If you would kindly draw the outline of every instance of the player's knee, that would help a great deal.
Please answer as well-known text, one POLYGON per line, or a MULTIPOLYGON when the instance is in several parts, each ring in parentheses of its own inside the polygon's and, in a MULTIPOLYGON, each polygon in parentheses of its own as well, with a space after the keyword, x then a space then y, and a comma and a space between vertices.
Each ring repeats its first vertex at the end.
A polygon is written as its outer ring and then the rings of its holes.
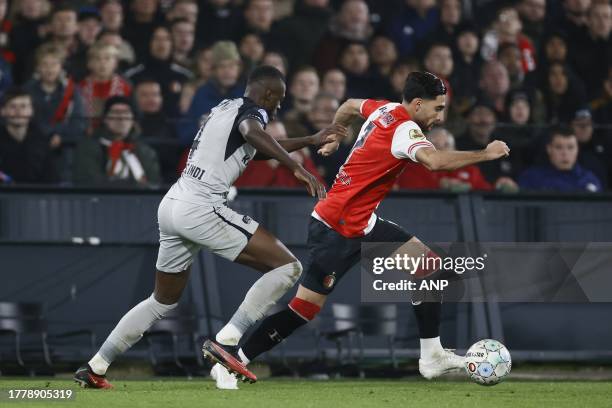
POLYGON ((294 262, 289 263, 278 268, 275 271, 281 278, 287 290, 292 287, 293 287, 300 277, 303 269, 301 264, 298 260, 294 260, 294 262))
POLYGON ((321 309, 319 305, 297 297, 295 297, 289 302, 288 306, 291 310, 304 319, 310 321, 314 319, 321 309))

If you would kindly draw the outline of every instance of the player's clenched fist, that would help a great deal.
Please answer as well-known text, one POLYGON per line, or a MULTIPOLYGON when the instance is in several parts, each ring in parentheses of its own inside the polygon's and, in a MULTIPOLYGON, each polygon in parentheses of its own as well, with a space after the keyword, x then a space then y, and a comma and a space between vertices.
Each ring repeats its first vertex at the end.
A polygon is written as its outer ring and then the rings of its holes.
POLYGON ((488 160, 493 160, 497 159, 501 157, 505 157, 509 155, 510 150, 506 143, 498 140, 496 140, 486 145, 485 152, 487 156, 488 160))

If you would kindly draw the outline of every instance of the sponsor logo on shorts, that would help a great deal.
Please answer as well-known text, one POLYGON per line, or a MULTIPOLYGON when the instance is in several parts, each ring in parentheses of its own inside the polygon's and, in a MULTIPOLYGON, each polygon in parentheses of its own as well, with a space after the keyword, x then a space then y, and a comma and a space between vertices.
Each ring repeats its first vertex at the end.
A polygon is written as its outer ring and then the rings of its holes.
POLYGON ((243 223, 247 224, 251 223, 252 219, 247 215, 244 215, 242 219, 243 223))
POLYGON ((336 281, 336 276, 335 272, 332 272, 332 274, 326 275, 323 280, 323 284, 324 288, 329 289, 331 289, 334 285, 336 281))

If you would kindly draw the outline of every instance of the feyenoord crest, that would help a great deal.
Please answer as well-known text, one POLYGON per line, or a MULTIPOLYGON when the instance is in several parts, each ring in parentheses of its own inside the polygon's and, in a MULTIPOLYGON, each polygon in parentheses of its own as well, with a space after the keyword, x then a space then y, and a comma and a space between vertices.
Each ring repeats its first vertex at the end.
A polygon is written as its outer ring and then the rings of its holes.
POLYGON ((423 138, 425 137, 421 131, 417 129, 411 129, 409 132, 409 138, 412 139, 418 139, 423 138))
POLYGON ((327 289, 331 289, 334 285, 336 281, 336 276, 335 272, 333 272, 330 274, 325 276, 323 280, 323 286, 327 289))

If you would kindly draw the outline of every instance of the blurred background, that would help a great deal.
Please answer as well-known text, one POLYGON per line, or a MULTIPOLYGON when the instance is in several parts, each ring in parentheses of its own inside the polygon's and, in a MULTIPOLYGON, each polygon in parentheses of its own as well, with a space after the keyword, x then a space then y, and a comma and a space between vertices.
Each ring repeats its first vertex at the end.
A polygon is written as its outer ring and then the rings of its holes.
MULTIPOLYGON (((152 291, 157 247, 157 204, 185 166, 186 155, 201 122, 222 99, 242 96, 249 70, 262 64, 275 66, 287 76, 287 95, 278 118, 266 130, 277 139, 310 135, 330 124, 339 105, 348 98, 373 98, 400 101, 404 80, 411 71, 427 70, 441 77, 448 87, 446 123, 427 135, 439 150, 476 150, 495 139, 506 141, 512 150, 510 158, 449 172, 433 173, 411 162, 378 212, 426 241, 537 242, 612 242, 612 45, 612 7, 609 0, 250 0, 104 0, 100 1, 0 0, 0 323, 0 371, 1 375, 68 372, 93 353, 122 315, 152 291)), ((266 358, 274 375, 399 375, 414 371, 419 345, 411 309, 404 304, 361 304, 358 271, 341 282, 322 315, 266 358)), ((480 338, 493 337, 505 343, 519 362, 600 364, 612 361, 611 304, 501 304, 492 299, 488 303, 447 304, 441 333, 444 343, 463 350, 480 338)), ((199 353, 201 338, 215 333, 237 307, 257 273, 202 252, 198 257, 179 312, 157 324, 123 360, 127 368, 138 366, 156 374, 196 375, 207 371, 199 353)), ((238 195, 229 206, 252 217, 276 234, 301 260, 305 260, 308 216, 314 203, 288 169, 272 160, 252 163, 236 183, 238 195)), ((359 122, 334 156, 323 158, 310 148, 291 154, 330 187, 338 169, 350 152, 359 122)))

